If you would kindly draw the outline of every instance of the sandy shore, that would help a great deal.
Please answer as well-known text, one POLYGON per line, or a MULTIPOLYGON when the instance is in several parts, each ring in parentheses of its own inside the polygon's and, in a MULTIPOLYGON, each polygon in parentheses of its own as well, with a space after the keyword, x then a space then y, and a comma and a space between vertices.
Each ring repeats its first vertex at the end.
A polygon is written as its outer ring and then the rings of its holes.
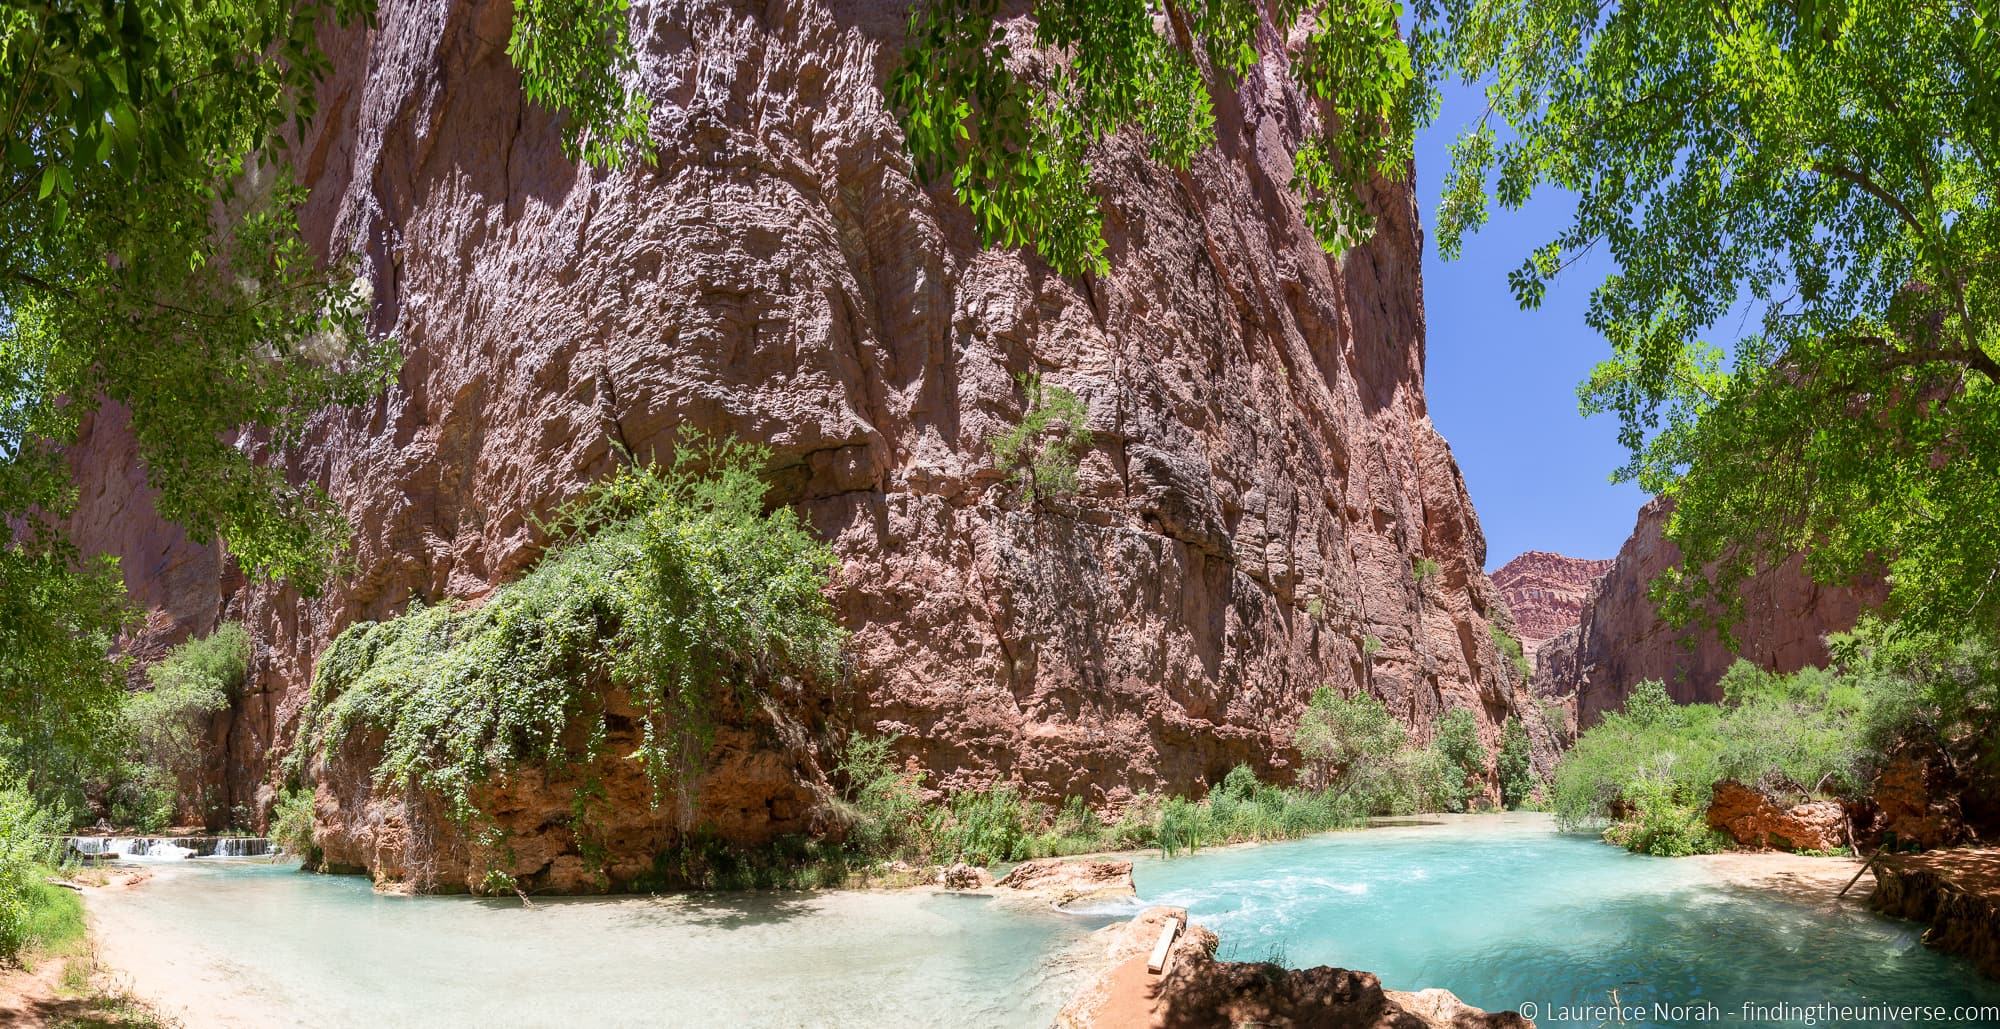
POLYGON ((1839 905, 1865 909, 1868 895, 1874 885, 1873 872, 1864 875, 1843 898, 1838 896, 1862 865, 1861 859, 1850 857, 1813 857, 1778 851, 1736 851, 1677 859, 1697 863, 1719 880, 1740 887, 1777 894, 1797 902, 1819 905, 1839 905))
POLYGON ((297 1015, 261 992, 250 977, 233 975, 228 966, 199 948, 181 944, 165 948, 132 916, 131 906, 121 903, 119 886, 87 889, 83 893, 98 967, 113 989, 143 1002, 169 1024, 218 1029, 263 1029, 272 1025, 300 1024, 297 1015))

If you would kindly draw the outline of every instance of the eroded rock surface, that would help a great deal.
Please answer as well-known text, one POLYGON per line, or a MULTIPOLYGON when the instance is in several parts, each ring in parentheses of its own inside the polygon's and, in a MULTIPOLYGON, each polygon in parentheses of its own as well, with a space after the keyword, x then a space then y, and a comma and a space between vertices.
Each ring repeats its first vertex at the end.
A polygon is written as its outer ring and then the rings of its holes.
POLYGON ((1516 634, 1530 660, 1545 642, 1578 623, 1592 583, 1613 565, 1611 560, 1575 558, 1533 549, 1519 555, 1491 574, 1491 580, 1513 615, 1516 634))
POLYGON ((1014 891, 1057 906, 1093 899, 1135 896, 1136 889, 1132 876, 1132 861, 1120 859, 1079 859, 1049 858, 1028 861, 1017 865, 994 885, 997 890, 1014 891))
POLYGON ((2000 978, 2000 848, 1955 848, 1919 854, 1901 854, 1882 858, 1876 865, 1876 885, 1868 900, 1871 907, 1886 914, 1930 923, 1922 939, 1927 945, 1968 957, 1986 976, 2000 978))
POLYGON ((1827 663, 1824 635, 1852 628, 1863 612, 1877 606, 1886 598, 1886 586, 1879 582, 1858 583, 1850 587, 1817 585, 1804 571, 1798 556, 1747 581, 1742 588, 1743 618, 1733 630, 1738 647, 1727 648, 1714 632, 1702 628, 1674 629, 1659 618, 1647 592, 1652 581, 1679 559, 1678 549, 1662 535, 1672 509, 1671 501, 1657 498, 1641 508, 1634 531, 1613 562, 1589 590, 1579 624, 1548 641, 1538 652, 1533 678, 1535 693, 1573 703, 1580 727, 1594 725, 1606 711, 1620 710, 1633 685, 1648 679, 1660 679, 1674 699, 1683 703, 1718 701, 1720 676, 1740 657, 1771 671, 1786 672, 1827 663))
MULTIPOLYGON (((940 792, 1014 780, 1031 796, 1116 807, 1141 791, 1198 791, 1240 762, 1282 781, 1294 772, 1290 731, 1313 688, 1329 683, 1370 688, 1424 740, 1437 716, 1453 706, 1474 710, 1487 738, 1528 700, 1487 637, 1497 598, 1483 571, 1485 543, 1455 462, 1426 414, 1419 223, 1407 184, 1377 184, 1378 235, 1335 260, 1315 245, 1288 185, 1301 125, 1320 115, 1290 86, 1279 32, 1263 29, 1264 60, 1235 91, 1217 94, 1218 146, 1178 175, 1149 160, 1143 139, 1120 137, 1092 154, 1114 269, 1106 278, 1064 279, 1023 253, 980 248, 963 207, 916 182, 881 85, 901 46, 906 3, 658 0, 633 6, 640 77, 652 101, 659 165, 601 173, 562 158, 556 116, 526 103, 504 51, 513 6, 505 0, 385 0, 375 29, 333 34, 319 121, 297 152, 309 234, 328 255, 352 255, 374 290, 373 328, 399 338, 406 358, 397 384, 366 409, 321 414, 302 446, 269 457, 327 490, 354 525, 353 573, 317 597, 202 575, 189 625, 219 605, 244 618, 259 642, 252 682, 224 733, 227 802, 265 808, 322 649, 341 628, 425 602, 475 601, 531 564, 548 544, 537 523, 613 469, 615 446, 652 458, 686 425, 766 443, 774 450, 775 502, 797 505, 843 560, 832 596, 854 643, 837 704, 860 730, 887 734, 940 792), (1081 396, 1091 436, 1075 498, 1029 506, 993 467, 987 440, 1021 418, 1028 371, 1081 396), (1442 567, 1420 587, 1410 570, 1420 555, 1442 567)), ((320 783, 326 843, 376 870, 436 865, 440 854, 412 824, 409 798, 376 795, 353 761, 320 783)), ((104 549, 144 554, 142 518, 105 523, 104 549)), ((116 434, 95 433, 77 456, 87 466, 119 460, 116 434)), ((789 763, 790 743, 762 730, 746 745, 776 754, 756 767, 789 763)), ((559 790, 518 800, 524 813, 566 805, 559 790)), ((127 577, 146 588, 154 565, 128 560, 127 577)), ((835 697, 809 697, 794 718, 835 706, 835 697)), ((747 806, 794 792, 775 788, 740 797, 747 806)))
POLYGON ((1757 790, 1733 780, 1725 780, 1716 784, 1706 818, 1708 826, 1728 834, 1739 846, 1796 851, 1829 851, 1848 846, 1851 840, 1846 809, 1836 801, 1810 801, 1783 806, 1757 790))
POLYGON ((1488 1013, 1466 1005, 1447 990, 1435 988, 1414 992, 1385 991, 1374 974, 1322 966, 1303 970, 1215 960, 1218 937, 1204 926, 1188 924, 1185 909, 1154 906, 1131 921, 1102 929, 1091 941, 1098 948, 1090 959, 1097 969, 1059 1013, 1056 1024, 1063 1029, 1150 1029, 1156 1027, 1268 1026, 1335 1027, 1342 1029, 1522 1029, 1535 1023, 1514 1012, 1488 1013), (1163 928, 1172 920, 1184 927, 1172 944, 1162 972, 1151 973, 1147 962, 1163 928))

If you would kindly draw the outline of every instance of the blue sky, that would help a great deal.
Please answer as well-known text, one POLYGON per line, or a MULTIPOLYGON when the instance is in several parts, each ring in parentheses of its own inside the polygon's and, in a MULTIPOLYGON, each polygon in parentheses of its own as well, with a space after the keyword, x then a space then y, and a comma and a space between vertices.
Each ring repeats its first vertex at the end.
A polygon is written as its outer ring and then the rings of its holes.
MULTIPOLYGON (((1507 273, 1562 226, 1572 209, 1569 197, 1543 190, 1521 211, 1494 210, 1488 224, 1468 239, 1458 260, 1442 261, 1427 238, 1423 266, 1428 334, 1426 389, 1431 419, 1452 445, 1487 537, 1489 571, 1527 549, 1549 550, 1584 558, 1611 558, 1628 535, 1645 496, 1635 485, 1612 485, 1608 476, 1627 456, 1616 440, 1616 420, 1605 415, 1585 420, 1578 412, 1574 388, 1608 352, 1608 345, 1583 322, 1590 293, 1611 265, 1595 255, 1575 263, 1550 287, 1542 308, 1523 312, 1508 289, 1507 273)), ((1448 87, 1440 117, 1416 139, 1418 197, 1427 234, 1434 223, 1437 200, 1449 163, 1447 147, 1480 114, 1485 102, 1476 88, 1448 87)))

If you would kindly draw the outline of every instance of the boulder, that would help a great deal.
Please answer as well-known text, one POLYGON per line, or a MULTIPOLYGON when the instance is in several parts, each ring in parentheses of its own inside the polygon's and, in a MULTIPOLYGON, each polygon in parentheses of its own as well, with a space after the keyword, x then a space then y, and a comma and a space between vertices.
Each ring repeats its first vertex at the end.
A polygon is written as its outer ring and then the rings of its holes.
POLYGON ((1711 827, 1728 834, 1740 846, 1798 851, 1831 850, 1849 845, 1850 838, 1846 811, 1838 802, 1814 801, 1783 807, 1760 792, 1733 780, 1725 780, 1716 786, 1706 819, 1711 827))
POLYGON ((1906 746, 1894 752, 1876 779, 1870 794, 1869 816, 1864 823, 1869 838, 1879 841, 1888 833, 1894 833, 1899 845, 1931 849, 1951 846, 1967 841, 1969 834, 1957 795, 1939 766, 1944 763, 1906 746))
POLYGON ((984 889, 992 884, 991 876, 985 869, 960 861, 947 867, 940 872, 939 882, 945 889, 963 891, 984 889))
POLYGON ((1054 905, 1061 906, 1081 900, 1137 895, 1132 876, 1132 862, 1128 860, 1098 859, 1077 860, 1051 858, 1028 861, 1018 865, 994 885, 999 889, 1046 899, 1054 905))
POLYGON ((1296 970, 1268 964, 1216 961, 1217 936, 1205 927, 1188 924, 1185 909, 1154 906, 1128 922, 1100 930, 1093 974, 1056 1017, 1059 1029, 1137 1029, 1252 1025, 1334 1027, 1338 1029, 1515 1029, 1535 1024, 1515 1012, 1489 1013, 1466 1005, 1447 990, 1428 989, 1412 993, 1384 990, 1374 974, 1325 966, 1296 970), (1161 972, 1149 971, 1148 960, 1161 933, 1172 921, 1184 927, 1172 944, 1161 972))

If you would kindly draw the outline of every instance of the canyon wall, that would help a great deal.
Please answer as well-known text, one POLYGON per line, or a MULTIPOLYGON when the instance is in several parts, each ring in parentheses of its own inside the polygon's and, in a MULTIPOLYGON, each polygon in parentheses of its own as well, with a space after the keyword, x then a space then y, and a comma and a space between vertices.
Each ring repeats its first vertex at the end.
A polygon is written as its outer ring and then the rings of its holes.
POLYGON ((1531 661, 1544 643, 1579 623, 1587 596, 1594 581, 1612 566, 1613 560, 1575 558, 1539 550, 1525 551, 1491 574, 1491 580, 1513 616, 1517 637, 1531 661))
MULTIPOLYGON (((302 446, 268 456, 332 495, 354 526, 353 572, 313 599, 273 584, 240 585, 214 566, 166 590, 134 515, 100 541, 171 618, 242 617, 258 641, 251 685, 225 726, 221 782, 232 804, 267 805, 321 651, 342 628, 423 602, 475 601, 531 564, 548 544, 536 521, 614 469, 614 444, 650 458, 685 424, 770 445, 776 502, 795 505, 842 559, 831 595, 853 642, 839 696, 801 699, 863 731, 898 734, 897 750, 942 791, 1012 780, 1043 800, 1074 794, 1112 807, 1142 791, 1196 791, 1241 761, 1288 779, 1293 724, 1313 688, 1373 689, 1422 741, 1442 711, 1470 707, 1487 737, 1530 701, 1486 631, 1501 606, 1483 570, 1485 542, 1456 464, 1425 410, 1420 228, 1409 182, 1376 184, 1377 236, 1337 259, 1317 247, 1289 187, 1292 150, 1317 112, 1291 86, 1280 36, 1266 23, 1260 63, 1234 91, 1216 90, 1218 145, 1180 174, 1149 160, 1144 140, 1122 135, 1091 153, 1110 248, 1111 274, 1068 280, 1023 252, 982 248, 961 205, 916 181, 881 85, 900 52, 904 2, 639 2, 632 17, 659 164, 604 173, 563 158, 556 116, 526 103, 507 57, 509 0, 385 0, 375 29, 328 36, 333 64, 318 123, 297 153, 310 237, 330 255, 351 255, 374 288, 373 329, 397 336, 406 357, 397 384, 367 408, 322 413, 302 446), (987 441, 1023 415, 1017 377, 1034 371, 1085 401, 1091 438, 1075 497, 1029 506, 994 468, 987 441), (1410 568, 1423 555, 1442 569, 1419 585, 1410 568)), ((426 845, 410 800, 373 791, 361 761, 321 769, 322 835, 364 868, 396 869, 426 845)), ((711 772, 702 794, 729 797, 745 839, 810 770, 795 737, 774 760, 768 724, 711 772), (731 776, 754 765, 768 790, 732 790, 731 776)), ((120 459, 115 433, 96 433, 78 458, 91 467, 120 459)))
POLYGON ((1679 551, 1663 534, 1673 507, 1668 499, 1656 498, 1640 509, 1634 531, 1610 566, 1588 591, 1579 623, 1547 642, 1538 653, 1533 679, 1535 693, 1573 702, 1580 727, 1594 725, 1605 712, 1619 710, 1633 685, 1648 679, 1660 679, 1674 698, 1683 703, 1718 701, 1720 676, 1740 657, 1772 671, 1787 672, 1827 662, 1824 635, 1852 628, 1862 613, 1886 599, 1886 585, 1876 581, 1835 588, 1816 583, 1803 571, 1803 557, 1796 557, 1747 581, 1742 588, 1743 618, 1732 630, 1737 646, 1730 648, 1712 631, 1698 628, 1676 629, 1663 623, 1646 593, 1651 582, 1678 560, 1679 551))

